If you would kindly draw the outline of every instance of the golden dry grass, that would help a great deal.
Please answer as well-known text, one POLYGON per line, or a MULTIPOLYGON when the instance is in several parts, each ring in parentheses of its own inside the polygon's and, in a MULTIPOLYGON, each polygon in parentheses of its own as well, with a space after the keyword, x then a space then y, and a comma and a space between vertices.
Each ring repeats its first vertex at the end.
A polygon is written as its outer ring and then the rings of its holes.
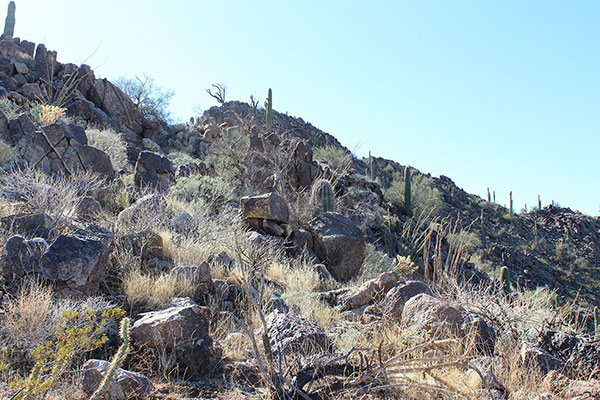
POLYGON ((145 309, 149 309, 167 306, 174 297, 190 297, 194 296, 196 289, 196 285, 192 280, 185 276, 166 273, 145 273, 138 269, 133 269, 125 274, 122 285, 129 304, 133 307, 141 307, 145 309))

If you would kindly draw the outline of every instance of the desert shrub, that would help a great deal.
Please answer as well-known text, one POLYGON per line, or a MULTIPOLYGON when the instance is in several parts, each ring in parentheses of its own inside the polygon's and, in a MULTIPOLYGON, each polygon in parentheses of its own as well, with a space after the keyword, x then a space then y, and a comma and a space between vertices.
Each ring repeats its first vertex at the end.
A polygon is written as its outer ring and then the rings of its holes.
POLYGON ((247 194, 252 192, 251 183, 249 177, 252 165, 247 165, 247 161, 250 148, 250 143, 248 138, 240 128, 236 128, 221 129, 220 134, 212 143, 205 161, 207 165, 215 169, 218 176, 232 187, 236 187, 240 193, 244 190, 247 194))
POLYGON ((373 244, 367 242, 365 258, 359 275, 356 280, 356 282, 361 283, 365 282, 370 279, 376 278, 382 273, 388 271, 393 270, 396 265, 394 259, 390 257, 382 251, 377 250, 373 244))
POLYGON ((121 141, 120 134, 109 130, 87 129, 86 133, 89 145, 102 151, 109 156, 112 166, 117 171, 122 171, 128 162, 128 159, 125 144, 121 141))
POLYGON ((21 107, 16 103, 4 95, 3 97, 0 97, 0 110, 4 113, 8 120, 15 119, 19 117, 22 113, 21 107))
POLYGON ((162 150, 160 146, 155 142, 149 138, 144 138, 142 141, 143 145, 145 149, 158 154, 162 154, 162 150))
POLYGON ((341 175, 352 167, 353 159, 352 154, 348 152, 343 148, 331 145, 328 146, 316 147, 313 150, 314 159, 320 162, 326 163, 336 175, 341 175))
POLYGON ((0 140, 0 167, 2 167, 6 165, 12 161, 16 159, 16 152, 14 148, 10 145, 1 139, 0 140))
POLYGON ((42 103, 38 102, 33 102, 29 104, 29 111, 32 117, 35 124, 39 126, 44 126, 52 124, 58 120, 65 115, 66 109, 55 105, 42 103))
POLYGON ((179 178, 174 186, 171 190, 172 195, 182 200, 190 202, 200 198, 209 203, 228 201, 236 201, 240 198, 237 190, 228 182, 224 180, 219 176, 216 177, 193 175, 188 177, 179 178))
POLYGON ((180 152, 172 152, 167 155, 167 157, 171 162, 174 168, 191 163, 196 163, 196 164, 200 162, 200 160, 191 156, 188 154, 180 152))
POLYGON ((0 199, 9 202, 20 202, 24 211, 46 213, 56 221, 69 214, 80 199, 100 187, 101 181, 98 176, 90 173, 83 173, 70 176, 50 176, 38 170, 24 169, 22 170, 13 170, 0 177, 0 199))
MULTIPOLYGON (((421 174, 413 174, 411 178, 411 193, 412 199, 413 215, 429 215, 434 216, 439 215, 443 208, 443 199, 442 195, 438 189, 433 187, 431 178, 421 174)), ((403 174, 395 174, 394 179, 391 185, 386 191, 384 195, 384 199, 402 209, 404 209, 404 194, 405 186, 403 174)))
POLYGON ((119 77, 114 83, 127 95, 128 95, 136 106, 146 118, 155 119, 164 122, 169 122, 170 118, 170 113, 168 109, 169 104, 174 94, 173 90, 164 90, 155 84, 154 79, 144 74, 141 78, 136 76, 135 78, 119 77))
POLYGON ((469 232, 464 230, 459 231, 461 232, 450 234, 448 236, 448 241, 450 245, 457 247, 461 244, 464 245, 465 249, 471 254, 476 250, 481 248, 482 244, 481 240, 477 234, 473 232, 469 232))

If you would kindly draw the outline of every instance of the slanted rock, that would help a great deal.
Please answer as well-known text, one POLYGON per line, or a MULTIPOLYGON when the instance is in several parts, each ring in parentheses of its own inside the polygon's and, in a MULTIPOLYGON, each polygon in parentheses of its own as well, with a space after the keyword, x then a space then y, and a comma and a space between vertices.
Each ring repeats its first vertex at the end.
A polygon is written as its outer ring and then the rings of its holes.
POLYGON ((364 237, 359 227, 349 219, 340 214, 331 212, 327 212, 312 220, 308 228, 313 237, 315 252, 335 279, 341 282, 346 282, 357 276, 359 272, 365 257, 366 246, 364 237))
MULTIPOLYGON (((267 336, 273 352, 284 354, 298 353, 305 354, 312 354, 328 350, 332 344, 331 340, 319 326, 313 322, 293 314, 286 314, 274 309, 266 318, 267 330, 267 336)), ((259 336, 263 334, 262 326, 258 331, 259 336)))
POLYGON ((279 223, 288 223, 289 217, 289 207, 284 197, 275 192, 272 192, 256 196, 250 196, 242 197, 241 201, 242 213, 245 219, 267 220, 279 223))
MULTIPOLYGON (((153 386, 146 376, 140 373, 130 371, 119 368, 115 374, 113 381, 104 395, 102 399, 109 400, 117 400, 139 398, 150 394, 153 389, 153 386)), ((91 394, 95 392, 106 375, 110 367, 110 363, 104 360, 90 359, 83 364, 82 369, 82 388, 87 394, 91 394)))
POLYGON ((478 350, 484 353, 488 354, 493 352, 495 343, 496 335, 492 328, 477 314, 467 311, 461 307, 455 306, 447 302, 423 293, 409 299, 404 305, 402 316, 403 323, 407 325, 416 325, 424 327, 431 330, 444 333, 448 336, 462 338, 470 335, 474 335, 474 343, 478 350))
POLYGON ((19 280, 25 276, 30 275, 38 271, 38 264, 41 257, 48 247, 48 243, 43 238, 37 238, 30 240, 26 240, 23 236, 15 235, 8 239, 0 256, 0 270, 3 278, 9 282, 14 282, 19 280))
POLYGON ((128 96, 124 94, 121 90, 106 79, 96 79, 93 85, 90 89, 90 95, 89 99, 98 107, 104 111, 110 116, 137 134, 143 133, 143 119, 141 113, 128 96))
POLYGON ((50 246, 43 255, 40 262, 40 276, 54 283, 59 290, 65 294, 88 295, 94 294, 98 289, 100 281, 104 277, 108 261, 108 248, 99 240, 79 237, 71 235, 61 235, 50 246))
POLYGON ((384 297, 389 290, 398 282, 398 275, 393 271, 383 273, 377 278, 370 280, 362 285, 345 292, 338 297, 337 302, 342 306, 342 310, 351 310, 371 303, 384 297))

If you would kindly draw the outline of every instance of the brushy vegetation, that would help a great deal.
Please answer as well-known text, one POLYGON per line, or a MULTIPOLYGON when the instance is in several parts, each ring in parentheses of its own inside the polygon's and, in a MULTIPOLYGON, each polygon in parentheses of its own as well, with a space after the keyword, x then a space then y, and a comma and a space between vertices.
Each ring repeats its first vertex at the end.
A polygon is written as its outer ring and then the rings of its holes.
POLYGON ((327 164, 335 174, 333 175, 342 175, 352 167, 353 160, 353 156, 343 148, 331 145, 326 146, 313 148, 313 158, 318 161, 327 164))
POLYGON ((123 170, 127 164, 128 160, 125 146, 119 134, 110 130, 87 129, 86 133, 89 145, 105 152, 109 157, 114 170, 119 171, 123 170))
MULTIPOLYGON (((411 179, 411 192, 413 215, 428 215, 436 216, 440 214, 443 209, 443 201, 442 196, 439 190, 433 186, 433 182, 431 178, 421 174, 414 174, 411 179)), ((405 186, 404 175, 396 173, 390 186, 385 192, 384 199, 396 205, 399 209, 404 210, 405 186)))

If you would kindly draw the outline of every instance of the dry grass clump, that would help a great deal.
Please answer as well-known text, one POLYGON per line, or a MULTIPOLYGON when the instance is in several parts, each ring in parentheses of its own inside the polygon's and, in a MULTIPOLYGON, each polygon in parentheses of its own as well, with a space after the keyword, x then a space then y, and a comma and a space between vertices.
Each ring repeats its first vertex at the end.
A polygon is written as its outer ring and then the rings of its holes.
POLYGON ((128 162, 128 159, 125 146, 121 139, 121 135, 113 131, 109 130, 87 129, 86 133, 89 145, 105 152, 108 156, 115 171, 120 171, 124 169, 128 162))
POLYGON ((123 291, 127 297, 127 301, 133 308, 153 309, 166 307, 174 297, 193 297, 196 291, 196 284, 189 277, 174 274, 164 273, 145 273, 138 269, 133 269, 125 274, 123 281, 123 291))
POLYGON ((0 138, 0 167, 2 167, 6 165, 12 161, 16 158, 16 152, 14 148, 10 145, 0 138))

